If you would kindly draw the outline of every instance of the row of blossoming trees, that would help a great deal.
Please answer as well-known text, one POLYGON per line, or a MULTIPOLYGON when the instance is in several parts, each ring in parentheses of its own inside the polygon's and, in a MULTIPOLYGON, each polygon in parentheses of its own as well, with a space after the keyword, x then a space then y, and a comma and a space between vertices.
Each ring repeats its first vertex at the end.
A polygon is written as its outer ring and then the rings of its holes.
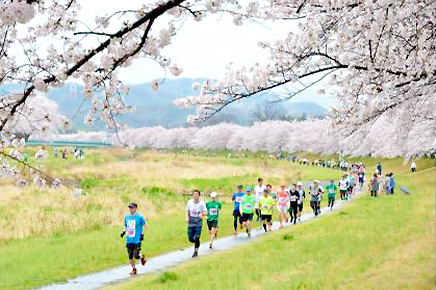
MULTIPOLYGON (((368 155, 389 157, 398 156, 411 157, 417 155, 423 155, 436 151, 436 146, 430 142, 426 142, 423 138, 423 132, 411 132, 411 138, 405 141, 396 139, 394 132, 396 126, 387 120, 374 127, 364 140, 351 137, 344 139, 336 133, 331 124, 331 120, 326 119, 322 120, 313 120, 289 122, 285 121, 273 121, 256 123, 250 127, 246 127, 233 124, 223 123, 214 126, 178 128, 167 129, 159 126, 129 129, 113 135, 110 139, 115 146, 122 147, 126 146, 140 148, 165 149, 203 149, 218 150, 223 149, 259 151, 265 150, 271 152, 285 151, 289 152, 302 151, 310 151, 320 153, 342 153, 354 155, 368 155)), ((78 134, 60 135, 51 135, 48 139, 57 140, 84 141, 105 141, 109 138, 107 132, 83 132, 78 134)))

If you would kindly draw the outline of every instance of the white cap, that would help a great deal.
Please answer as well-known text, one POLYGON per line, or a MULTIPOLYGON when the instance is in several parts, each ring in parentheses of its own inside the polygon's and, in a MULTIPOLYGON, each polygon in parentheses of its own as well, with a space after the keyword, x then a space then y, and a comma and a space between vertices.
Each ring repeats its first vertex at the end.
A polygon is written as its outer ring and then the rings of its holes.
POLYGON ((317 180, 314 180, 314 183, 321 183, 317 180))
POLYGON ((217 193, 215 192, 213 192, 209 195, 213 198, 217 196, 217 193))
POLYGON ((302 186, 302 182, 298 182, 297 185, 298 186, 302 186))

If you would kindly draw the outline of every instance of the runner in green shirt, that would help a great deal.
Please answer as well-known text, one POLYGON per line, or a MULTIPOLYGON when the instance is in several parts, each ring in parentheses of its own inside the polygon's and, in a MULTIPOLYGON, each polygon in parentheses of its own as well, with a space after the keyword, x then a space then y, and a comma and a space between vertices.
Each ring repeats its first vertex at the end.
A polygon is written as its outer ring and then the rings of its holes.
POLYGON ((261 211, 261 218, 265 232, 271 231, 272 223, 272 212, 275 202, 275 201, 270 195, 269 189, 265 189, 263 195, 260 199, 258 205, 258 207, 261 211))
POLYGON ((212 200, 206 203, 207 213, 207 221, 208 227, 210 234, 210 243, 209 248, 212 249, 213 247, 213 242, 216 237, 217 237, 218 223, 219 216, 222 206, 222 204, 218 201, 217 200, 217 193, 212 191, 211 196, 212 200))
POLYGON ((240 204, 240 210, 242 215, 243 227, 245 227, 249 239, 251 236, 251 227, 250 223, 253 219, 253 216, 255 208, 255 197, 251 195, 251 189, 252 188, 248 187, 246 189, 246 193, 243 198, 240 204))
POLYGON ((328 195, 328 205, 332 211, 332 209, 334 204, 337 187, 334 183, 334 180, 331 180, 329 185, 326 186, 326 188, 328 195))

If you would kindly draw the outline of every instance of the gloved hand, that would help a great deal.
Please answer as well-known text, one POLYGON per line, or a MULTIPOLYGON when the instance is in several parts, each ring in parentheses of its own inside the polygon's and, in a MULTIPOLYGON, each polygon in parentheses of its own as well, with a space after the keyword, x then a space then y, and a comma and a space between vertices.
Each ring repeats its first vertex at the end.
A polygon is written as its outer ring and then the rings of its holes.
POLYGON ((123 231, 120 233, 120 237, 123 238, 126 233, 127 232, 123 231))
POLYGON ((144 234, 142 233, 140 237, 140 241, 143 241, 144 239, 144 234))

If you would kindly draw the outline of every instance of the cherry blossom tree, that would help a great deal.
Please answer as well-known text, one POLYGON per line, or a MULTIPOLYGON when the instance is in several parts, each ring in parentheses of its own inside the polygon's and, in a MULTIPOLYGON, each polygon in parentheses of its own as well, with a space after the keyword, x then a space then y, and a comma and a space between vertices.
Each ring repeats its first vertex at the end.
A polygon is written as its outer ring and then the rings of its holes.
MULTIPOLYGON (((215 83, 208 81, 197 86, 200 90, 199 95, 178 100, 174 103, 179 106, 197 106, 197 115, 188 117, 191 122, 204 120, 218 113, 224 107, 236 101, 272 90, 282 94, 280 101, 285 101, 323 80, 328 80, 326 87, 339 103, 333 110, 331 124, 342 138, 352 135, 348 140, 348 146, 353 145, 356 149, 375 125, 386 117, 397 126, 391 133, 390 138, 407 140, 409 133, 419 129, 429 132, 436 132, 436 52, 436 2, 431 0, 367 0, 361 1, 341 0, 337 1, 323 0, 286 0, 282 1, 261 1, 253 3, 249 15, 263 19, 286 19, 298 21, 298 30, 289 32, 287 38, 271 43, 260 41, 259 45, 270 51, 270 61, 264 64, 257 63, 251 67, 232 69, 219 81, 215 83)), ((435 144, 434 134, 421 142, 435 144)), ((239 16, 235 16, 237 24, 241 24, 239 16)), ((323 88, 318 93, 326 93, 323 88)))
MULTIPOLYGON (((247 68, 232 68, 216 83, 210 81, 192 86, 200 90, 198 96, 191 96, 174 102, 179 106, 196 106, 198 115, 188 117, 191 122, 210 118, 231 103, 260 93, 279 89, 275 94, 282 94, 281 102, 328 78, 327 92, 336 97, 338 105, 332 112, 332 118, 328 126, 344 140, 343 146, 353 151, 360 146, 376 124, 395 125, 388 139, 408 141, 419 136, 422 146, 417 152, 423 153, 435 148, 435 134, 418 135, 418 131, 435 132, 436 76, 435 36, 436 30, 436 2, 432 0, 297 0, 259 1, 240 3, 233 0, 161 0, 130 10, 118 10, 109 15, 96 15, 94 23, 85 23, 78 18, 80 0, 2 0, 0 4, 0 84, 19 83, 24 89, 3 94, 0 99, 0 132, 4 138, 9 138, 19 117, 28 116, 31 100, 37 98, 35 92, 46 92, 72 79, 78 80, 84 84, 84 97, 93 104, 84 121, 89 126, 98 118, 106 121, 109 129, 118 133, 118 143, 123 143, 121 134, 132 144, 147 147, 159 146, 167 148, 172 146, 197 148, 204 145, 208 148, 221 148, 227 142, 235 143, 231 136, 238 127, 215 127, 220 133, 230 132, 210 145, 197 137, 204 129, 183 129, 171 131, 162 141, 158 139, 159 134, 168 130, 161 128, 149 128, 147 137, 138 137, 135 131, 123 132, 115 120, 117 116, 131 111, 126 95, 130 89, 119 80, 118 72, 121 67, 129 67, 135 59, 151 59, 173 75, 178 76, 184 71, 163 52, 185 21, 190 18, 200 21, 211 14, 226 13, 231 15, 235 25, 242 25, 247 21, 295 21, 297 29, 291 28, 286 38, 269 43, 259 39, 259 45, 271 52, 268 63, 256 63, 247 68), (196 131, 193 138, 178 136, 196 131)), ((276 148, 264 139, 257 138, 258 134, 268 136, 268 126, 260 122, 255 131, 248 130, 244 139, 248 143, 240 148, 256 150, 276 148)), ((300 147, 321 150, 326 148, 314 139, 306 139, 314 141, 317 147, 300 147)), ((151 84, 153 90, 158 90, 162 80, 157 79, 151 84)), ((205 128, 203 134, 210 137, 215 137, 210 128, 205 128)), ((42 131, 48 130, 46 125, 32 125, 42 131)), ((289 142, 279 141, 280 148, 289 142)), ((318 135, 310 131, 309 138, 318 135)), ((393 153, 399 151, 392 146, 393 153)))

